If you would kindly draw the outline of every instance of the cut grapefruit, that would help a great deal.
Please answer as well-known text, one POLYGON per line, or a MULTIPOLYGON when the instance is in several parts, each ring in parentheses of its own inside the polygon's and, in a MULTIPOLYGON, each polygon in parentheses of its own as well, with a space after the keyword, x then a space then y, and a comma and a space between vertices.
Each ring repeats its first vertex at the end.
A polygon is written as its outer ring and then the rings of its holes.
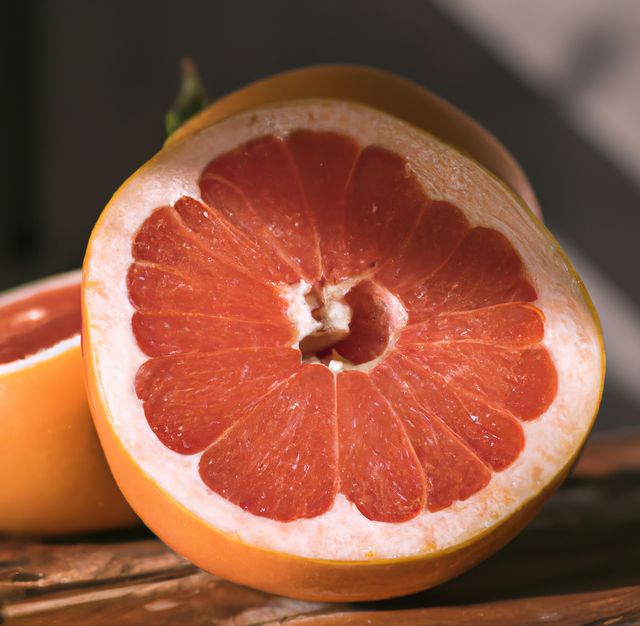
POLYGON ((166 543, 204 569, 243 584, 290 596, 329 600, 386 598, 433 586, 473 566, 514 536, 567 474, 590 429, 600 400, 604 363, 599 325, 587 293, 553 238, 513 192, 476 163, 426 132, 382 111, 337 99, 306 99, 259 106, 210 124, 197 124, 165 148, 125 183, 107 206, 93 232, 84 265, 83 320, 88 388, 99 435, 120 487, 138 514, 166 543))
POLYGON ((0 418, 3 426, 0 441, 0 533, 53 534, 105 530, 132 524, 136 518, 120 493, 107 466, 89 414, 83 380, 80 344, 81 311, 80 306, 81 271, 56 276, 6 292, 0 296, 0 418))

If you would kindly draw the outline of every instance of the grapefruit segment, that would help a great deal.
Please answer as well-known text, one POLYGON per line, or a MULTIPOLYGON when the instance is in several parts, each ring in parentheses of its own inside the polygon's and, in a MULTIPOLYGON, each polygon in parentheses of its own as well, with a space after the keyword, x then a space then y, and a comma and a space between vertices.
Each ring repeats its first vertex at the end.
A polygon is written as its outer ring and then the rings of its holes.
POLYGON ((401 294, 414 322, 419 322, 434 313, 466 311, 511 302, 530 302, 536 300, 537 294, 527 276, 520 257, 504 234, 494 229, 479 226, 469 230, 462 241, 442 267, 415 286, 402 289, 401 294))
POLYGON ((295 281, 296 277, 282 259, 265 246, 261 246, 240 233, 230 224, 225 221, 219 211, 214 211, 204 204, 188 196, 184 196, 175 203, 174 207, 186 227, 201 237, 210 252, 232 264, 251 269, 252 275, 274 281, 284 278, 295 281))
MULTIPOLYGON (((152 263, 154 267, 183 277, 186 286, 192 293, 196 291, 203 306, 200 310, 209 314, 228 315, 243 308, 253 320, 259 313, 281 317, 285 305, 273 287, 249 275, 237 259, 232 263, 207 248, 183 226, 175 210, 171 207, 161 207, 156 210, 142 226, 133 243, 132 253, 135 260, 144 263, 152 263)), ((138 292, 143 304, 145 299, 141 292, 145 289, 147 298, 152 296, 150 287, 142 287, 139 280, 133 289, 132 300, 136 299, 138 292)), ((156 290, 156 300, 147 307, 162 310, 162 291, 156 290)), ((144 276, 144 282, 154 277, 144 276)))
MULTIPOLYGON (((221 301, 219 291, 204 292, 200 277, 186 275, 173 269, 153 265, 146 262, 136 262, 130 265, 127 275, 127 285, 130 300, 136 310, 143 314, 163 313, 168 315, 175 314, 206 316, 238 320, 259 321, 271 320, 275 323, 279 322, 289 324, 285 317, 286 303, 276 294, 267 292, 268 299, 260 301, 248 299, 248 303, 240 300, 227 302, 221 301)), ((250 281, 244 283, 251 285, 250 281)))
POLYGON ((427 320, 407 327, 402 334, 402 341, 410 345, 439 342, 443 343, 465 341, 505 346, 525 346, 541 342, 544 337, 544 316, 540 310, 529 304, 513 303, 515 304, 498 305, 461 313, 444 313, 432 316, 427 320))
POLYGON ((458 208, 446 201, 432 200, 422 212, 416 227, 402 247, 378 272, 377 277, 383 284, 398 289, 404 285, 412 285, 428 276, 443 264, 457 247, 469 228, 468 220, 458 208))
POLYGON ((295 373, 275 387, 201 456, 199 471, 206 485, 215 492, 253 514, 284 522, 321 515, 331 507, 337 493, 337 449, 334 380, 330 371, 322 365, 306 364, 295 373))
POLYGON ((205 169, 200 179, 202 198, 214 208, 219 207, 234 224, 255 237, 265 237, 275 242, 291 264, 310 282, 320 276, 320 252, 314 225, 305 201, 298 176, 290 154, 284 142, 271 135, 266 135, 212 161, 205 169), (211 184, 217 185, 225 182, 237 192, 239 201, 235 207, 228 200, 220 205, 216 204, 217 195, 211 184))
POLYGON ((344 277, 339 270, 346 265, 345 232, 346 192, 360 149, 357 143, 351 138, 339 133, 298 130, 290 133, 286 140, 304 191, 306 202, 312 213, 318 237, 324 276, 334 281, 344 277))
POLYGON ((470 342, 459 342, 450 344, 420 344, 410 347, 402 346, 402 353, 408 356, 428 375, 437 374, 448 384, 455 384, 505 410, 522 420, 530 420, 540 416, 551 404, 557 394, 557 372, 545 347, 531 347, 520 350, 470 342))
POLYGON ((210 353, 229 348, 240 347, 270 347, 291 345, 295 338, 292 328, 287 323, 275 324, 265 322, 240 320, 221 317, 187 314, 163 314, 135 313, 132 318, 132 327, 139 346, 147 355, 156 357, 174 354, 195 353, 210 353))
POLYGON ((96 421, 121 477, 150 525, 166 540, 205 568, 264 588, 309 597, 337 597, 348 580, 347 597, 384 597, 383 571, 421 572, 412 590, 454 574, 510 537, 498 529, 524 517, 567 470, 585 437, 598 401, 603 366, 597 326, 587 298, 547 233, 510 192, 471 161, 431 137, 377 111, 344 102, 308 101, 282 104, 230 118, 169 145, 121 190, 104 212, 87 251, 84 288, 88 385, 96 404, 96 421), (279 573, 276 581, 247 572, 229 561, 245 550, 279 573), (197 544, 179 533, 187 525, 198 534, 197 544), (177 526, 172 527, 154 511, 158 504, 177 526), (161 175, 171 182, 164 197, 158 186, 161 175), (377 590, 367 588, 370 570, 377 590), (216 545, 216 555, 201 548, 216 545))
POLYGON ((274 238, 268 230, 251 210, 247 200, 240 191, 225 181, 215 177, 205 177, 200 182, 200 192, 208 207, 215 207, 221 216, 225 218, 236 230, 237 235, 243 235, 245 239, 250 241, 252 246, 258 249, 263 257, 274 269, 276 276, 288 282, 294 282, 300 278, 300 269, 296 267, 294 262, 286 258, 286 253, 274 246, 274 238))
POLYGON ((148 360, 138 371, 135 383, 137 396, 142 400, 146 417, 150 426, 164 445, 183 454, 193 454, 201 451, 216 440, 241 415, 253 406, 284 378, 294 375, 300 365, 299 353, 290 349, 234 349, 207 354, 178 355, 148 360))
POLYGON ((358 509, 368 519, 383 522, 401 522, 415 517, 425 505, 425 478, 414 450, 401 423, 388 403, 364 373, 352 371, 341 374, 337 379, 338 435, 340 454, 340 490, 358 509))
POLYGON ((524 434, 522 428, 514 417, 505 411, 491 407, 476 395, 466 393, 463 388, 441 377, 435 372, 422 367, 404 356, 394 355, 373 372, 374 380, 382 379, 386 381, 385 388, 389 389, 393 386, 400 387, 406 390, 406 395, 413 400, 413 409, 438 420, 448 427, 450 433, 466 444, 480 459, 494 470, 499 471, 510 465, 518 456, 524 447, 524 434))
POLYGON ((433 409, 422 406, 411 389, 397 362, 398 358, 393 356, 371 373, 372 379, 378 389, 383 390, 388 400, 399 416, 421 464, 426 478, 427 508, 431 511, 443 510, 457 500, 465 500, 488 484, 491 473, 478 457, 471 453, 445 424, 433 409))
POLYGON ((408 168, 407 162, 398 154, 377 146, 366 146, 360 153, 354 168, 347 191, 347 202, 345 219, 345 239, 349 263, 345 275, 350 276, 369 273, 391 258, 403 245, 413 231, 420 215, 428 207, 429 199, 408 168))

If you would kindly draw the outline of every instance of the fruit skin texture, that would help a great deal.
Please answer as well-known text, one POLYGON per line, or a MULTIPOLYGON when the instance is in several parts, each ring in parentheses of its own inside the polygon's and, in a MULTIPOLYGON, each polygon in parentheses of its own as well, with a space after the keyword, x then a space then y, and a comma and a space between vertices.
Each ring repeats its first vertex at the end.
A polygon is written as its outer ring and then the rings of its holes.
POLYGON ((132 525, 140 522, 122 496, 108 468, 90 417, 83 380, 81 346, 77 343, 71 347, 50 358, 35 363, 20 370, 0 375, 0 420, 3 426, 0 441, 0 532, 14 534, 49 535, 103 531, 132 525))
MULTIPOLYGON (((267 591, 303 599, 325 601, 368 601, 408 594, 437 585, 469 569, 492 554, 520 532, 567 476, 579 453, 570 458, 549 484, 523 504, 512 516, 462 544, 446 550, 404 558, 357 561, 324 560, 294 556, 251 546, 206 524, 174 500, 143 472, 118 438, 99 400, 99 386, 91 342, 86 340, 84 364, 92 413, 101 442, 114 475, 134 508, 153 531, 158 533, 168 545, 203 568, 233 581, 267 591)), ((517 164, 499 143, 468 118, 425 90, 392 75, 363 68, 329 68, 292 71, 259 82, 222 99, 188 122, 168 140, 167 146, 229 116, 265 104, 293 98, 337 98, 359 102, 385 111, 435 135, 470 154, 486 168, 499 175, 523 196, 528 196, 528 206, 518 197, 524 211, 530 210, 539 215, 533 192, 517 164), (433 127, 426 128, 418 118, 428 121, 430 113, 437 110, 435 119, 449 130, 441 134, 433 127), (455 139, 466 138, 466 144, 455 139)), ((87 311, 83 303, 83 334, 88 337, 87 311)), ((91 240, 87 250, 87 260, 91 255, 91 240)), ((583 297, 590 303, 586 290, 583 297)), ((540 225, 551 240, 551 235, 540 225)), ((100 229, 100 220, 94 232, 100 229)))

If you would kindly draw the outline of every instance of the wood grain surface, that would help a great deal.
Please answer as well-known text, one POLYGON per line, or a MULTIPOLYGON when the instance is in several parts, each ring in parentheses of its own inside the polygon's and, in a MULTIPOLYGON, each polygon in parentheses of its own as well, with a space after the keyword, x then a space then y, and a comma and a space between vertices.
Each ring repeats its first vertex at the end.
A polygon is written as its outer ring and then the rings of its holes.
POLYGON ((409 625, 468 626, 523 626, 549 624, 556 626, 639 626, 640 618, 640 432, 591 440, 573 475, 526 530, 499 553, 471 571, 439 587, 409 597, 367 604, 324 604, 298 601, 245 588, 204 573, 174 553, 145 529, 103 535, 50 540, 0 538, 0 623, 23 625, 182 625, 249 626, 265 624, 295 626, 402 626, 409 625))

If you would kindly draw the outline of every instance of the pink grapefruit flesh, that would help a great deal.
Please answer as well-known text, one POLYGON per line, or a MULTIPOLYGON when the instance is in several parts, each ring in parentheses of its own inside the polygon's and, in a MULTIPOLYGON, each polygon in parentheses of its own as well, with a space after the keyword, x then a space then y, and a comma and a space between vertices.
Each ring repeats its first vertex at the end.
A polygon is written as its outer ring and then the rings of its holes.
POLYGON ((214 492, 253 514, 284 522, 321 515, 329 510, 340 492, 370 521, 400 522, 470 497, 516 460, 526 443, 520 422, 538 418, 556 396, 557 376, 553 362, 543 345, 545 315, 534 305, 537 295, 520 256, 505 236, 492 228, 470 226, 459 207, 431 199, 399 154, 376 146, 362 146, 346 134, 297 130, 284 138, 264 135, 210 161, 198 179, 202 200, 183 196, 172 206, 158 207, 144 222, 133 243, 128 291, 136 310, 131 323, 138 345, 149 358, 137 373, 136 388, 150 426, 165 445, 182 455, 204 451, 199 466, 200 479, 214 492), (346 285, 341 303, 350 310, 349 334, 330 347, 338 362, 354 365, 372 364, 368 371, 331 371, 319 354, 302 354, 292 347, 297 333, 278 285, 304 280, 319 295, 328 283, 346 285))
POLYGON ((81 326, 80 283, 51 290, 38 292, 26 298, 0 306, 0 363, 8 363, 37 353, 77 334, 81 326))

